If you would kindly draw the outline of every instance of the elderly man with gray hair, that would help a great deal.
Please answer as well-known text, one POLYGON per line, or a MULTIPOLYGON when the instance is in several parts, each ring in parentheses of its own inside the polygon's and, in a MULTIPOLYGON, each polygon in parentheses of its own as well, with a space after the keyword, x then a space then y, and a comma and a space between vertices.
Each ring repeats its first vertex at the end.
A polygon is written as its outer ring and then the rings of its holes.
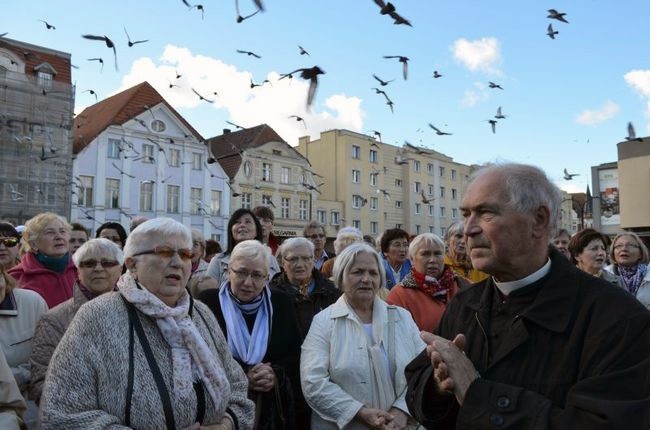
MULTIPOLYGON (((346 247, 354 243, 362 242, 364 241, 364 237, 361 231, 354 227, 345 227, 340 229, 333 244, 336 255, 340 254, 346 247)), ((324 262, 320 270, 328 278, 332 278, 333 274, 333 268, 336 257, 334 257, 324 262)))
POLYGON ((405 368, 409 387, 407 402, 414 417, 429 429, 574 429, 649 428, 650 392, 650 313, 622 289, 577 269, 549 243, 558 219, 560 199, 559 191, 539 168, 518 164, 496 164, 482 168, 473 174, 461 205, 469 254, 475 267, 489 274, 489 278, 456 294, 449 304, 435 335, 423 332, 422 337, 429 346, 405 368))

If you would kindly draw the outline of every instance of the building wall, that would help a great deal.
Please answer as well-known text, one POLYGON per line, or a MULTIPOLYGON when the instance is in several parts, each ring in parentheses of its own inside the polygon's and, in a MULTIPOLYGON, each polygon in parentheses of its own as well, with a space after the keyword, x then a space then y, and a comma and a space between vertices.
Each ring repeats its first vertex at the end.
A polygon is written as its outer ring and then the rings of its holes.
POLYGON ((618 144, 618 156, 621 214, 621 227, 625 229, 632 229, 637 232, 646 235, 650 235, 650 138, 645 138, 640 141, 622 142, 618 144))
POLYGON ((619 176, 622 169, 614 162, 612 163, 606 163, 596 166, 592 166, 591 171, 593 195, 592 199, 593 215, 592 213, 593 227, 604 234, 612 236, 621 231, 621 220, 623 215, 620 200, 622 195, 619 176))

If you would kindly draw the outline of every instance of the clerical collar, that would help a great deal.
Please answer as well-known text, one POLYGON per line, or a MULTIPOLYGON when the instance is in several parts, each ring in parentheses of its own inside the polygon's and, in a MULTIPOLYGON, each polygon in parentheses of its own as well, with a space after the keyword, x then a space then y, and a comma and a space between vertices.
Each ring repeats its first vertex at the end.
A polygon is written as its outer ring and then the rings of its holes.
POLYGON ((524 278, 519 280, 507 282, 498 282, 493 278, 494 283, 498 289, 503 295, 507 296, 514 291, 518 290, 539 280, 548 274, 550 270, 551 266, 551 261, 548 257, 546 264, 536 271, 524 278))

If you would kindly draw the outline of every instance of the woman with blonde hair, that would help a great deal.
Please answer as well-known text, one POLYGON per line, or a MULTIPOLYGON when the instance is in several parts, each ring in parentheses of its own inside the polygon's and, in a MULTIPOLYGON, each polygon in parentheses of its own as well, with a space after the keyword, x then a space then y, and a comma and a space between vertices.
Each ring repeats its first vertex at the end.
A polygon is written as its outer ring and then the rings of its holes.
POLYGON ((610 257, 613 264, 609 265, 604 269, 618 276, 618 285, 636 297, 646 308, 650 309, 650 272, 649 268, 650 256, 648 248, 643 242, 638 235, 632 232, 624 232, 617 235, 612 242, 610 250, 610 257))

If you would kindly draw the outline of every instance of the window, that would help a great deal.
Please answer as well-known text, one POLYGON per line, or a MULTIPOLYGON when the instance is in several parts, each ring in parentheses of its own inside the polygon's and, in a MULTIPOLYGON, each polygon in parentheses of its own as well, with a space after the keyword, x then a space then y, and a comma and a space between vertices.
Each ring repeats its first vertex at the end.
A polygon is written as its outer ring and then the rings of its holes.
POLYGON ((402 228, 402 224, 400 223, 396 223, 395 226, 395 228, 401 229, 402 228))
POLYGON ((180 165, 180 150, 176 149, 169 149, 169 165, 172 167, 179 167, 180 165))
POLYGON ((193 153, 192 156, 192 169, 195 170, 201 170, 202 168, 202 154, 198 153, 193 153))
POLYGON ((355 183, 360 183, 360 176, 361 172, 359 170, 353 169, 352 172, 352 182, 355 183))
POLYGON ((370 222, 370 230, 371 234, 377 234, 378 230, 378 223, 374 221, 370 222))
POLYGON ((414 160, 413 166, 414 170, 414 172, 419 172, 421 168, 421 164, 419 160, 414 160))
POLYGON ((414 192, 419 193, 421 190, 421 183, 416 181, 414 184, 414 192))
POLYGON ((444 176, 445 172, 445 167, 441 166, 439 168, 439 176, 442 177, 444 176))
POLYGON ((38 81, 38 85, 42 87, 43 88, 48 89, 52 87, 52 81, 53 77, 51 73, 43 72, 44 71, 39 71, 37 77, 38 81))
POLYGON ((352 222, 352 226, 358 229, 361 229, 361 221, 359 220, 353 220, 352 222))
POLYGON ((6 78, 8 69, 5 67, 0 65, 0 78, 6 78))
POLYGON ((421 232, 421 226, 419 225, 414 226, 416 227, 416 234, 420 234, 421 232))
POLYGON ((378 154, 377 150, 371 149, 370 148, 369 155, 369 159, 370 163, 378 163, 378 154))
POLYGON ((108 140, 107 151, 107 158, 115 159, 119 159, 120 147, 120 140, 116 139, 109 138, 108 140))
POLYGON ((323 225, 326 224, 326 211, 321 209, 318 209, 317 212, 317 221, 323 225))
POLYGON ((167 213, 179 213, 180 195, 180 186, 174 185, 167 185, 167 213))
POLYGON ((434 186, 433 184, 429 184, 428 183, 427 188, 428 195, 433 196, 434 194, 434 186))
POLYGON ((78 205, 84 207, 93 207, 93 191, 94 177, 90 176, 79 176, 78 197, 78 205))
POLYGON ((201 214, 204 210, 202 200, 202 189, 193 187, 190 190, 191 210, 191 214, 201 214))
POLYGON ((395 208, 402 208, 402 201, 395 201, 395 208))
POLYGON ((285 218, 286 219, 290 218, 290 198, 284 197, 282 197, 281 202, 281 218, 285 218))
POLYGON ((140 183, 140 211, 142 212, 153 211, 153 182, 149 181, 145 181, 140 183))
POLYGON ((370 173, 370 185, 372 186, 376 186, 377 184, 377 177, 378 173, 370 173))
POLYGON ((106 179, 105 202, 105 208, 119 208, 119 201, 120 183, 120 179, 106 179))
POLYGON ((402 187, 402 180, 400 179, 395 179, 395 186, 398 187, 402 187))
POLYGON ((272 152, 273 155, 281 156, 282 154, 281 150, 273 149, 272 152))
POLYGON ((303 199, 302 198, 299 202, 299 219, 305 222, 308 218, 308 201, 303 199))
POLYGON ((429 226, 429 233, 434 233, 434 226, 430 225, 429 226))
POLYGON ((452 180, 456 180, 456 171, 457 170, 453 169, 451 171, 451 178, 452 180))
POLYGON ((421 213, 421 203, 415 203, 415 214, 418 215, 421 213))
POLYGON ((165 131, 166 130, 166 126, 164 122, 160 120, 157 119, 151 122, 151 129, 155 132, 161 133, 165 131))
POLYGON ((371 197, 370 200, 370 210, 377 210, 378 208, 378 198, 376 197, 371 197))
POLYGON ((262 181, 269 182, 271 182, 272 178, 272 165, 269 163, 263 163, 262 168, 262 181))
POLYGON ((220 213, 221 201, 222 192, 218 190, 212 190, 211 193, 211 214, 216 216, 221 214, 220 213))
POLYGON ((332 211, 331 214, 331 224, 334 225, 340 225, 340 215, 338 211, 332 211))
POLYGON ((440 187, 440 192, 439 197, 441 198, 445 198, 445 187, 443 186, 440 187))
POLYGON ((142 149, 142 161, 145 163, 153 163, 155 162, 154 153, 154 149, 153 145, 147 144, 143 144, 142 149))
POLYGON ((434 165, 432 163, 428 163, 427 166, 427 170, 428 174, 433 174, 434 172, 434 165))
POLYGON ((458 209, 456 208, 452 208, 452 218, 454 218, 454 219, 458 218, 458 209))
POLYGON ((456 200, 457 198, 457 190, 454 188, 451 189, 452 196, 452 200, 456 200))
POLYGON ((361 149, 360 147, 356 145, 352 145, 352 158, 355 159, 360 159, 361 149))
POLYGON ((251 205, 252 197, 251 193, 242 193, 241 197, 242 201, 242 208, 251 209, 251 205))
POLYGON ((432 205, 428 205, 428 215, 430 216, 434 216, 434 206, 432 205))
POLYGON ((265 206, 269 207, 273 205, 271 196, 263 194, 262 197, 262 205, 265 206))
POLYGON ((444 237, 446 233, 446 229, 447 230, 445 227, 441 227, 441 230, 440 228, 441 232, 440 237, 444 237))
POLYGON ((446 212, 445 207, 440 207, 440 217, 446 217, 446 212))
POLYGON ((284 184, 289 184, 291 181, 291 169, 288 167, 282 167, 281 174, 281 183, 284 184))

